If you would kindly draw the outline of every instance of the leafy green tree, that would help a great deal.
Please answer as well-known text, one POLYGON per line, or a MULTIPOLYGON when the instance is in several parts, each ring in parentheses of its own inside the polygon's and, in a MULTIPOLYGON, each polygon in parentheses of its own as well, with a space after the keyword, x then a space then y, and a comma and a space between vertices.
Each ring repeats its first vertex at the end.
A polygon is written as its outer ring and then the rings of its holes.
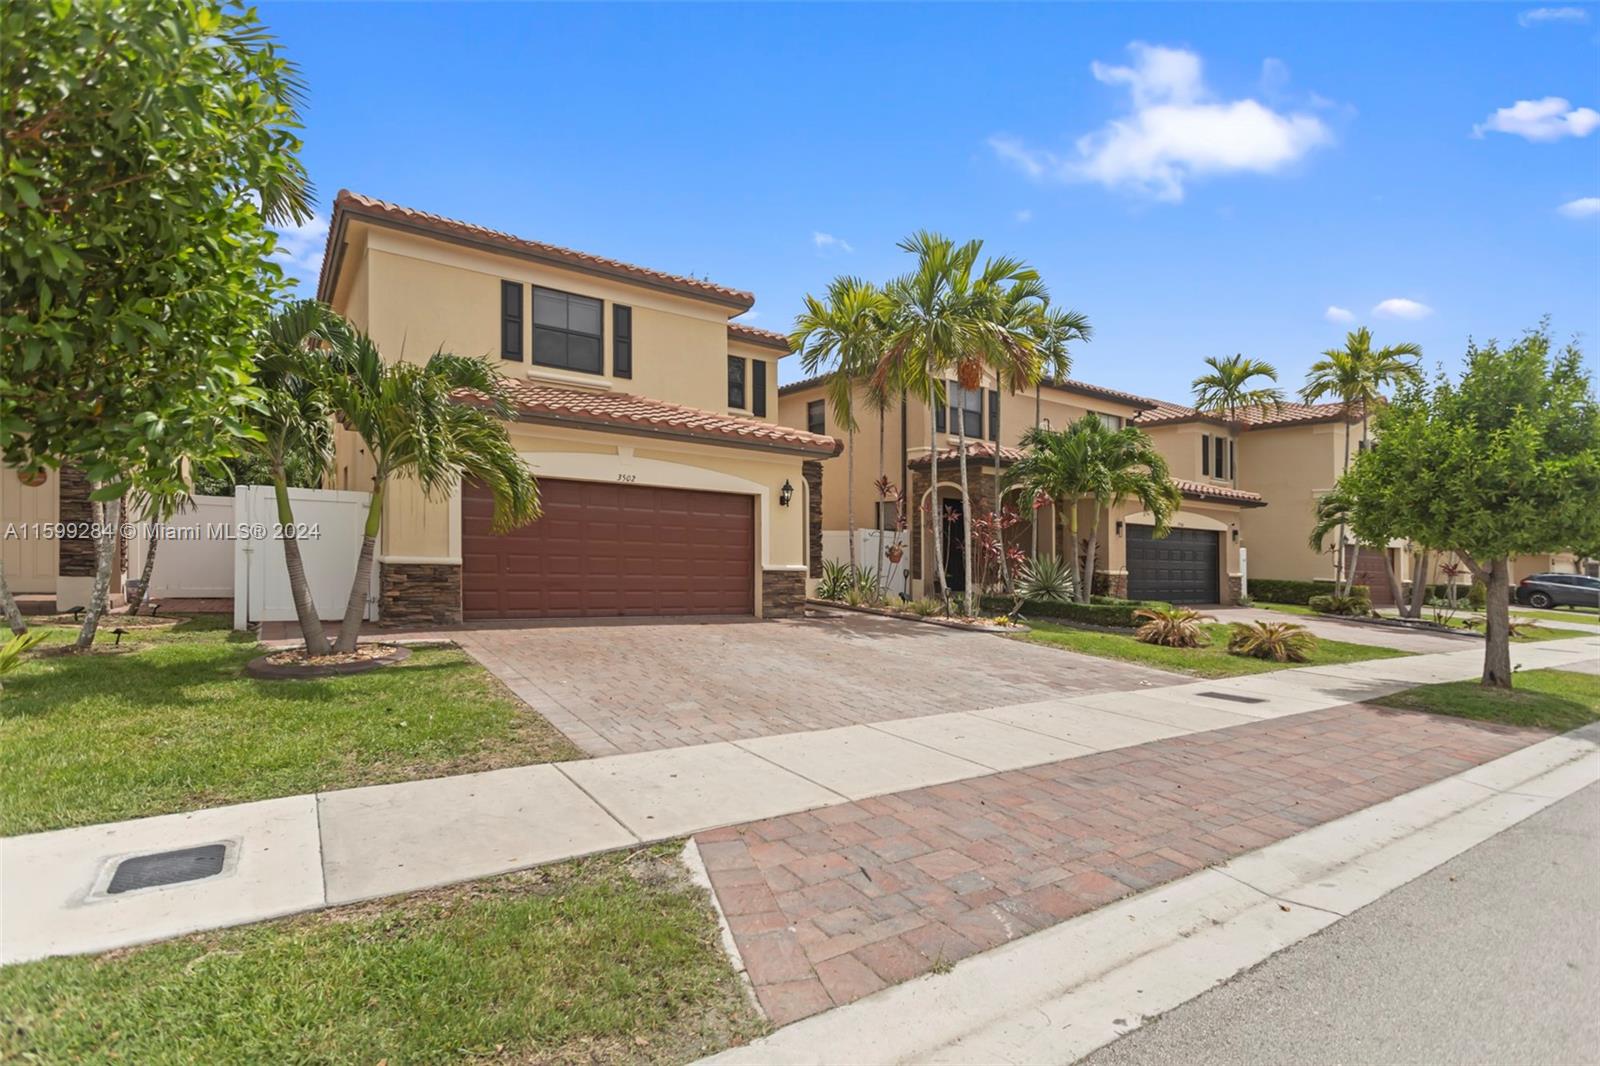
POLYGON ((0 333, 0 456, 23 470, 77 464, 91 481, 97 521, 107 530, 97 547, 100 564, 80 643, 90 640, 107 600, 116 513, 134 470, 165 482, 142 486, 156 492, 176 490, 183 461, 229 453, 243 428, 238 409, 252 398, 249 374, 250 339, 282 283, 269 224, 310 218, 311 190, 297 156, 300 79, 252 11, 207 0, 85 0, 0 4, 0 132, 4 161, 0 174, 0 333))
MULTIPOLYGON (((843 276, 833 279, 823 299, 808 294, 789 338, 791 349, 800 354, 803 371, 808 375, 827 374, 826 399, 836 421, 849 436, 846 458, 848 551, 851 568, 858 568, 854 487, 855 435, 860 425, 855 414, 855 398, 880 360, 888 321, 894 305, 875 284, 855 277, 843 276)), ((880 416, 880 478, 883 474, 883 416, 887 403, 887 389, 878 388, 874 404, 880 416)))
POLYGON ((510 441, 505 422, 513 415, 499 370, 481 359, 437 352, 425 363, 403 362, 385 363, 369 336, 354 331, 330 354, 331 372, 325 385, 333 408, 341 420, 361 437, 373 462, 372 494, 356 571, 335 650, 344 653, 356 648, 388 486, 396 476, 414 480, 429 499, 448 497, 463 478, 475 478, 485 483, 493 497, 492 529, 500 533, 535 520, 540 513, 536 481, 510 441))
POLYGON ((1600 544, 1600 412, 1576 343, 1554 352, 1546 323, 1510 346, 1468 344, 1465 372, 1457 383, 1441 373, 1435 382, 1406 386, 1376 413, 1375 446, 1356 457, 1337 489, 1354 503, 1353 517, 1370 512, 1387 516, 1375 535, 1385 532, 1454 552, 1487 587, 1487 636, 1483 684, 1510 688, 1512 677, 1509 650, 1510 557, 1566 550, 1575 544, 1600 544))
MULTIPOLYGON (((1277 381, 1277 371, 1271 364, 1237 354, 1227 358, 1207 357, 1205 361, 1210 370, 1194 379, 1191 386, 1197 411, 1218 416, 1228 424, 1231 435, 1237 432, 1239 411, 1253 408, 1282 408, 1283 392, 1277 387, 1254 384, 1259 380, 1277 381)), ((1237 485, 1237 470, 1230 446, 1229 472, 1233 485, 1237 485)))

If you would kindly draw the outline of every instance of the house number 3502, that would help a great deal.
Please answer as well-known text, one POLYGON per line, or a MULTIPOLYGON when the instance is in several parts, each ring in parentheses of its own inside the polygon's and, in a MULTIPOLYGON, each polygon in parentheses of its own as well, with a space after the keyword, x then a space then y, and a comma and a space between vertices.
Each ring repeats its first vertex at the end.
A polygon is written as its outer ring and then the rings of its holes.
POLYGON ((625 473, 618 473, 617 478, 618 482, 631 483, 636 482, 636 475, 625 473))

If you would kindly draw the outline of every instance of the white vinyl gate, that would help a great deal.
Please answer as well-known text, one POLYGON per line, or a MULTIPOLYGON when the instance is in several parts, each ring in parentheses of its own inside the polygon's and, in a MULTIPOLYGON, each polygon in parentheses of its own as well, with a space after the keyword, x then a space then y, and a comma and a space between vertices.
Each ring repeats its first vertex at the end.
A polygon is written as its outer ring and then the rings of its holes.
MULTIPOLYGON (((342 619, 355 572, 370 495, 360 492, 291 488, 289 495, 296 525, 302 532, 298 542, 311 592, 320 616, 325 620, 342 619)), ((290 591, 274 492, 271 486, 238 486, 234 498, 234 629, 244 629, 253 622, 297 620, 290 591)), ((377 618, 379 565, 374 561, 364 618, 377 618)))

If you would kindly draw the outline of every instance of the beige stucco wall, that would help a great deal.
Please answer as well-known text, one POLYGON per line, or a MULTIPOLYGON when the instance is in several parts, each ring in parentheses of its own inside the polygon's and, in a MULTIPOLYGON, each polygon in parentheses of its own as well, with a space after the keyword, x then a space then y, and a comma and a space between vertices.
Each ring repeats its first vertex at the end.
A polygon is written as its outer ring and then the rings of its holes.
POLYGON ((56 592, 59 554, 56 539, 39 536, 39 526, 53 526, 59 519, 59 475, 57 471, 48 471, 45 485, 30 487, 19 482, 16 469, 0 466, 0 555, 3 559, 8 586, 15 594, 56 592))
POLYGON ((1240 434, 1237 446, 1239 487, 1263 495, 1269 506, 1241 512, 1241 532, 1248 549, 1250 577, 1286 580, 1310 580, 1333 577, 1334 559, 1331 554, 1317 554, 1308 544, 1318 498, 1332 489, 1342 469, 1343 428, 1337 422, 1251 431, 1240 434))

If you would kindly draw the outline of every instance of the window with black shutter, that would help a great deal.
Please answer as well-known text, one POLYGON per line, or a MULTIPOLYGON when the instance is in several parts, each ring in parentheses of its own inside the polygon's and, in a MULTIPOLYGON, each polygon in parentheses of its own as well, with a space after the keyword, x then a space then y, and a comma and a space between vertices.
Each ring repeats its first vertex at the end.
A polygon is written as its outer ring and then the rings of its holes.
POLYGON ((751 411, 755 416, 764 417, 767 413, 767 364, 765 360, 753 359, 751 363, 751 411))
POLYGON ((1214 476, 1220 479, 1227 476, 1225 466, 1225 440, 1221 436, 1213 437, 1214 451, 1214 459, 1213 464, 1214 476))
POLYGON ((613 304, 613 375, 620 378, 632 378, 631 319, 631 307, 613 304))
POLYGON ((1211 472, 1211 464, 1210 460, 1211 452, 1211 438, 1209 434, 1201 434, 1201 471, 1203 475, 1209 476, 1211 472))
POLYGON ((1236 477, 1235 454, 1235 442, 1230 439, 1228 445, 1228 467, 1230 471, 1234 471, 1236 477))
POLYGON ((946 408, 942 405, 935 405, 935 427, 936 431, 942 433, 947 431, 947 421, 946 408))
POLYGON ((826 409, 824 400, 810 401, 807 405, 807 428, 810 433, 821 435, 825 434, 826 409))
POLYGON ((519 282, 501 281, 502 301, 502 359, 521 361, 523 357, 522 334, 523 310, 523 287, 519 282))
POLYGON ((602 301, 556 290, 535 287, 533 291, 533 362, 537 365, 597 374, 603 373, 603 350, 602 301))
POLYGON ((993 442, 998 443, 999 439, 1000 419, 1000 395, 997 389, 988 391, 988 439, 993 442))
POLYGON ((728 405, 732 408, 742 408, 746 407, 745 372, 745 361, 742 357, 728 356, 728 405))

